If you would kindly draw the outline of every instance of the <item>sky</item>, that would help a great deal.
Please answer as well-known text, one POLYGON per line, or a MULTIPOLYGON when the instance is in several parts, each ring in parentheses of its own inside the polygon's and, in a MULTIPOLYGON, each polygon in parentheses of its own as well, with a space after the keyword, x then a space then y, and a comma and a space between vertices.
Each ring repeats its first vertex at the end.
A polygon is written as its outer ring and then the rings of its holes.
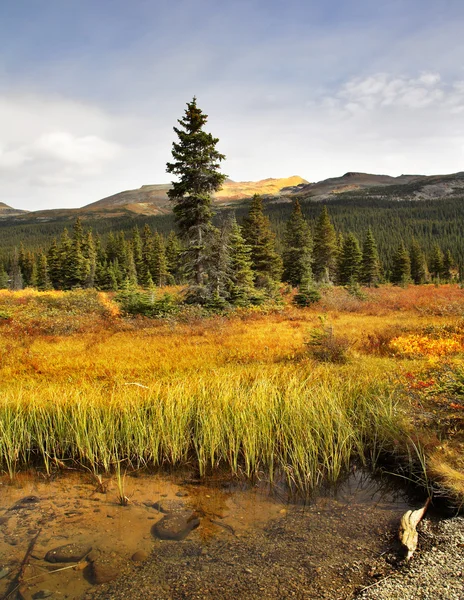
POLYGON ((222 169, 232 180, 243 181, 299 175, 312 182, 354 171, 398 175, 405 173, 437 174, 464 171, 464 3, 459 0, 228 0, 16 0, 0 2, 0 202, 26 210, 79 207, 123 190, 172 180, 166 169, 175 135, 173 128, 194 95, 208 119, 205 129, 220 139, 218 149, 227 156, 222 169))

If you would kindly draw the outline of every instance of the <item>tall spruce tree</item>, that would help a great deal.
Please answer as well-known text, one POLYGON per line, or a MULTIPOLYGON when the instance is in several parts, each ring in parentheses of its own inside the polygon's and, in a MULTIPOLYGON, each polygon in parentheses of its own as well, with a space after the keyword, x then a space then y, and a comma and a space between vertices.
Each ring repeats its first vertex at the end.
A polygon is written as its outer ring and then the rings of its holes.
POLYGON ((165 248, 163 240, 160 234, 156 231, 153 237, 151 262, 150 267, 150 271, 152 276, 153 282, 156 286, 162 286, 166 285, 169 273, 168 272, 165 248))
POLYGON ((282 279, 295 287, 300 285, 304 279, 311 276, 312 240, 309 227, 303 215, 299 201, 295 199, 291 216, 287 223, 284 241, 283 264, 283 274, 282 279))
POLYGON ((454 260, 449 249, 448 248, 444 254, 442 276, 445 281, 451 281, 453 277, 452 271, 455 266, 454 260))
POLYGON ((195 96, 188 104, 183 118, 178 120, 180 127, 173 127, 179 142, 174 142, 172 148, 173 162, 167 163, 167 172, 178 176, 178 181, 173 182, 168 194, 169 198, 174 202, 174 210, 175 219, 185 243, 187 268, 190 285, 198 287, 204 285, 207 277, 208 249, 208 237, 212 232, 212 193, 220 189, 227 175, 220 174, 220 164, 226 157, 215 148, 219 140, 203 130, 208 118, 198 107, 195 96))
POLYGON ((314 234, 313 263, 313 273, 318 281, 328 282, 333 280, 336 272, 337 254, 337 236, 335 230, 328 213, 327 208, 325 204, 316 223, 314 234))
POLYGON ((430 273, 433 279, 438 280, 443 277, 443 265, 444 257, 443 253, 441 249, 437 243, 435 243, 432 249, 432 253, 430 259, 430 273))
POLYGON ((167 239, 166 246, 166 255, 167 267, 169 275, 169 283, 180 283, 182 279, 181 256, 182 251, 180 242, 174 231, 171 231, 167 239))
POLYGON ((38 256, 37 260, 36 277, 36 285, 37 289, 43 291, 51 289, 51 284, 48 270, 47 257, 42 251, 38 256))
POLYGON ((380 277, 380 263, 376 241, 373 235, 371 228, 369 228, 364 239, 362 253, 362 260, 360 278, 361 283, 369 287, 378 284, 380 277))
POLYGON ((423 284, 426 280, 427 276, 427 267, 426 263, 425 256, 419 243, 416 238, 413 238, 410 247, 409 252, 410 260, 411 278, 413 282, 417 285, 423 284))
POLYGON ((272 231, 270 221, 268 217, 264 215, 262 197, 258 195, 254 195, 252 199, 248 215, 244 220, 243 229, 243 234, 247 244, 251 249, 252 267, 255 277, 255 285, 259 288, 273 288, 275 283, 280 281, 282 270, 282 259, 276 251, 275 244, 275 235, 272 231))
POLYGON ((229 241, 229 267, 230 271, 229 282, 229 300, 231 304, 243 307, 247 306, 252 302, 256 295, 256 291, 254 287, 254 279, 252 267, 251 247, 247 245, 242 233, 242 231, 234 216, 230 221, 229 241))
POLYGON ((356 237, 351 231, 344 239, 342 250, 339 257, 337 279, 339 284, 342 285, 357 284, 359 280, 362 262, 362 255, 358 239, 356 237))
POLYGON ((401 242, 393 256, 391 275, 390 281, 396 285, 406 285, 410 281, 411 275, 411 268, 409 254, 403 242, 401 242))

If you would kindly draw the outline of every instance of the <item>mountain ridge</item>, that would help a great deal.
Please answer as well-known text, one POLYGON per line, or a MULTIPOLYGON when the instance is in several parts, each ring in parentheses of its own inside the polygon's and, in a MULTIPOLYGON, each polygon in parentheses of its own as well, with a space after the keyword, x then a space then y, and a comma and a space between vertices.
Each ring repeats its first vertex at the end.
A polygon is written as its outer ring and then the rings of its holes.
MULTIPOLYGON (((216 207, 230 207, 250 198, 255 194, 259 194, 271 202, 290 202, 296 197, 304 201, 320 202, 355 195, 366 199, 371 198, 387 197, 393 200, 408 200, 415 201, 444 198, 459 195, 464 197, 464 172, 442 175, 412 175, 404 174, 397 177, 350 171, 339 177, 334 177, 312 183, 296 175, 286 178, 269 178, 257 181, 236 182, 228 179, 213 198, 216 207)), ((0 219, 5 220, 10 219, 14 220, 31 219, 39 221, 48 221, 78 217, 87 218, 101 218, 119 216, 149 216, 166 215, 172 213, 172 204, 167 194, 171 184, 148 184, 134 190, 126 190, 74 209, 53 209, 34 211, 18 210, 0 202, 0 219)))

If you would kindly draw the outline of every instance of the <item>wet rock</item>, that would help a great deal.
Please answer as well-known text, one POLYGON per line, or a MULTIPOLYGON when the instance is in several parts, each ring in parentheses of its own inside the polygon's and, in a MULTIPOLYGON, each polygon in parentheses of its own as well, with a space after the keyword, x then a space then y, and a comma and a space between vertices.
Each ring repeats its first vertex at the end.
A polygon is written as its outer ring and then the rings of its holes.
POLYGON ((84 544, 71 543, 66 545, 61 546, 48 551, 45 556, 45 561, 52 563, 57 563, 80 562, 92 549, 92 547, 84 544))
POLYGON ((34 600, 38 600, 47 598, 52 596, 53 594, 53 592, 49 590, 45 589, 41 590, 40 590, 32 595, 32 597, 34 600))
POLYGON ((148 558, 148 553, 142 550, 138 550, 131 556, 132 561, 137 562, 142 562, 148 558))
POLYGON ((185 510, 185 505, 181 500, 177 500, 173 499, 174 500, 163 500, 153 503, 152 507, 161 512, 167 514, 175 512, 179 512, 185 510))
POLYGON ((188 492, 180 490, 181 491, 176 492, 176 496, 179 497, 187 497, 189 495, 188 492))
POLYGON ((9 570, 8 568, 4 568, 0 570, 0 579, 2 579, 8 575, 9 574, 9 570))
POLYGON ((91 563, 91 578, 93 583, 97 585, 109 582, 115 580, 119 576, 120 570, 114 565, 108 562, 103 559, 99 559, 96 561, 91 563))
POLYGON ((168 514, 152 526, 152 534, 160 539, 180 541, 186 538, 192 530, 199 526, 201 520, 191 511, 182 511, 168 514))
POLYGON ((23 509, 30 510, 36 507, 36 505, 40 502, 40 498, 36 496, 30 495, 32 496, 27 496, 16 502, 14 506, 9 509, 10 511, 19 510, 23 509))

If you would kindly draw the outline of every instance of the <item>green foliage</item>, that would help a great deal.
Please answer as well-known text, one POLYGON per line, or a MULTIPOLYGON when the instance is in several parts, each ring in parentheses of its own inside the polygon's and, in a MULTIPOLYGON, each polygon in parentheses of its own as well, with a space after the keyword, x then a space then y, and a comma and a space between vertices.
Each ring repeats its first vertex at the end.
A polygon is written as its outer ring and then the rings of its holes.
POLYGON ((336 262, 338 245, 337 244, 337 238, 335 230, 328 213, 327 207, 324 205, 315 226, 314 235, 313 264, 313 271, 315 276, 318 281, 326 282, 333 281, 336 271, 336 262))
POLYGON ((380 276, 380 261, 376 242, 370 227, 366 234, 363 245, 362 256, 362 261, 360 275, 360 280, 364 285, 371 286, 375 285, 379 282, 380 276))
POLYGON ((140 315, 152 318, 161 318, 171 316, 178 313, 180 308, 178 303, 172 294, 165 293, 158 298, 153 288, 145 291, 134 288, 122 290, 116 295, 115 300, 120 306, 121 310, 128 315, 140 315))
POLYGON ((406 285, 410 281, 411 275, 411 267, 409 255, 403 242, 401 242, 394 254, 391 275, 391 282, 397 285, 406 285))
POLYGON ((234 216, 230 222, 229 241, 230 277, 228 287, 229 299, 232 305, 245 307, 254 302, 256 298, 256 291, 254 285, 254 279, 252 267, 251 248, 246 242, 242 234, 242 231, 234 216))
POLYGON ((410 261, 411 277, 413 282, 417 285, 423 284, 427 278, 427 267, 426 263, 425 256, 418 241, 413 237, 410 247, 409 251, 410 261))
POLYGON ((258 195, 254 195, 249 210, 248 215, 244 221, 243 228, 243 235, 247 244, 251 249, 252 267, 254 274, 256 287, 266 289, 273 286, 273 282, 279 281, 282 271, 282 261, 275 248, 275 235, 272 231, 269 219, 264 215, 262 197, 258 195))
POLYGON ((347 362, 349 358, 348 352, 349 348, 349 341, 345 338, 334 334, 333 327, 327 323, 326 316, 319 317, 320 325, 309 330, 309 336, 305 343, 310 356, 322 362, 327 362, 332 363, 343 364, 347 362))
POLYGON ((208 237, 212 224, 211 194, 219 189, 227 176, 219 173, 220 163, 226 157, 215 149, 219 140, 203 130, 208 117, 198 108, 195 97, 187 105, 184 117, 178 121, 180 128, 173 127, 179 141, 173 143, 172 149, 173 163, 167 163, 167 172, 178 176, 178 181, 173 182, 168 194, 169 198, 174 202, 173 212, 181 233, 186 243, 186 256, 189 268, 190 282, 202 287, 206 269, 208 237))
POLYGON ((290 283, 293 286, 299 286, 305 278, 311 277, 312 241, 310 229, 302 213, 299 201, 295 199, 294 203, 292 213, 287 223, 284 241, 283 264, 283 281, 290 283))
POLYGON ((357 283, 359 280, 362 263, 362 255, 358 240, 354 234, 350 232, 344 239, 342 248, 338 258, 337 278, 339 285, 345 285, 357 283))
POLYGON ((321 299, 321 295, 319 291, 310 277, 306 277, 301 283, 296 294, 293 299, 294 304, 300 307, 307 307, 317 302, 321 299))

